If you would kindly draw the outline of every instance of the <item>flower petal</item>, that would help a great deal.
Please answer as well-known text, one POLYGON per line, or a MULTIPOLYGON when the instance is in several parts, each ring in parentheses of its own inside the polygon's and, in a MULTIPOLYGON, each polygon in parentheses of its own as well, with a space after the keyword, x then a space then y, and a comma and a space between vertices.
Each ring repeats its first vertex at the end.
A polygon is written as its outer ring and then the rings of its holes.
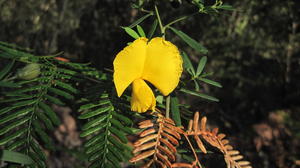
POLYGON ((132 88, 131 108, 132 111, 142 112, 146 112, 148 110, 155 110, 156 102, 154 95, 151 89, 146 83, 144 80, 140 79, 136 79, 133 83, 132 88))
POLYGON ((179 82, 180 77, 182 72, 182 59, 179 52, 178 48, 170 42, 166 41, 162 38, 154 38, 148 43, 144 70, 142 78, 150 82, 157 88, 158 88, 161 93, 166 96, 175 89, 179 82))
POLYGON ((113 64, 114 66, 114 76, 113 74, 114 81, 118 96, 120 97, 124 91, 133 81, 141 76, 143 71, 145 58, 146 56, 146 51, 147 39, 145 38, 140 38, 136 40, 135 40, 132 44, 126 47, 120 52, 119 52, 114 60, 113 64))

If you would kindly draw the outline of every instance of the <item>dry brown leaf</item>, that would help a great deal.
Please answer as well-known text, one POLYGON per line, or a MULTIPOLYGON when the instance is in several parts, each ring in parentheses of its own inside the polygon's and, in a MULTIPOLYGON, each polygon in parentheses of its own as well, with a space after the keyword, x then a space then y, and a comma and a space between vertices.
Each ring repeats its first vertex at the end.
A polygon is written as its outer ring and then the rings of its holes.
POLYGON ((137 147, 133 150, 133 153, 136 153, 146 149, 148 149, 156 145, 156 142, 151 142, 149 143, 148 143, 141 145, 137 147))
POLYGON ((198 132, 199 118, 199 112, 197 112, 194 114, 193 127, 195 132, 198 132))
POLYGON ((170 135, 163 132, 160 134, 163 136, 170 141, 171 141, 171 143, 175 145, 179 145, 179 143, 177 139, 170 135))
POLYGON ((206 154, 207 152, 206 148, 205 147, 202 142, 198 136, 199 135, 195 135, 194 137, 199 148, 202 152, 206 154))
POLYGON ((172 168, 193 168, 193 165, 192 164, 184 163, 174 163, 173 165, 172 163, 172 168))
POLYGON ((153 135, 146 136, 140 139, 134 143, 134 145, 135 147, 140 145, 144 144, 144 143, 154 139, 158 137, 158 135, 156 134, 151 134, 153 135))
POLYGON ((141 137, 143 137, 151 134, 155 132, 155 129, 151 128, 146 130, 145 130, 138 135, 141 137))
POLYGON ((150 151, 146 151, 139 154, 130 159, 129 162, 136 162, 146 158, 154 154, 155 152, 155 150, 148 150, 150 151))
POLYGON ((175 155, 171 152, 170 151, 170 150, 160 145, 156 146, 158 147, 158 149, 162 151, 163 152, 165 152, 163 153, 169 157, 167 158, 170 158, 173 163, 176 159, 175 155))
POLYGON ((206 131, 206 123, 207 119, 208 118, 204 117, 201 119, 200 126, 201 124, 200 130, 202 131, 206 131))
POLYGON ((167 165, 167 167, 171 168, 171 166, 172 166, 170 161, 169 161, 167 157, 158 152, 157 154, 156 152, 156 156, 166 165, 167 165))

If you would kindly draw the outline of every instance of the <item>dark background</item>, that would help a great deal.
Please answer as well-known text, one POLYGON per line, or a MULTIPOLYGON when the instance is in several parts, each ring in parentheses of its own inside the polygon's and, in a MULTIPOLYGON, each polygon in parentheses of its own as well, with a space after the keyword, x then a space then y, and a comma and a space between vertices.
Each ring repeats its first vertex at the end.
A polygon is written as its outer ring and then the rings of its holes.
MULTIPOLYGON (((183 31, 198 41, 209 49, 207 66, 205 71, 214 73, 212 78, 223 85, 222 89, 203 85, 204 90, 210 94, 220 99, 220 103, 210 103, 200 99, 191 97, 185 98, 183 102, 192 104, 191 109, 208 116, 211 125, 220 127, 221 131, 227 134, 233 145, 242 152, 247 160, 252 162, 253 167, 262 168, 295 168, 298 159, 298 168, 300 157, 300 57, 299 51, 300 28, 300 5, 298 0, 251 0, 235 1, 231 0, 225 2, 238 9, 230 12, 226 11, 214 16, 199 14, 175 25, 175 27, 183 31)), ((14 43, 31 49, 37 55, 46 55, 53 54, 63 51, 65 57, 74 62, 90 63, 101 71, 105 68, 112 69, 112 62, 115 56, 131 39, 119 26, 127 26, 145 14, 131 8, 130 0, 37 0, 0 0, 0 41, 14 43)), ((162 19, 165 24, 177 17, 191 12, 195 9, 185 1, 176 9, 167 1, 163 1, 158 6, 162 19)), ((78 137, 78 132, 75 122, 72 126, 68 120, 66 127, 72 127, 73 133, 66 132, 63 136, 58 133, 54 134, 61 146, 75 151, 82 141, 78 137), (65 143, 69 135, 70 143, 65 143)), ((53 167, 72 167, 78 158, 67 152, 58 154, 49 159, 49 164, 53 167), (62 159, 69 163, 61 163, 62 159)), ((189 54, 196 65, 201 57, 188 47, 170 32, 166 32, 166 38, 174 43, 189 54)), ((148 32, 153 21, 153 18, 148 18, 141 26, 148 32)), ((74 112, 65 112, 61 117, 66 117, 74 123, 75 119, 69 114, 74 112)), ((57 132, 63 132, 63 128, 59 127, 57 132)))

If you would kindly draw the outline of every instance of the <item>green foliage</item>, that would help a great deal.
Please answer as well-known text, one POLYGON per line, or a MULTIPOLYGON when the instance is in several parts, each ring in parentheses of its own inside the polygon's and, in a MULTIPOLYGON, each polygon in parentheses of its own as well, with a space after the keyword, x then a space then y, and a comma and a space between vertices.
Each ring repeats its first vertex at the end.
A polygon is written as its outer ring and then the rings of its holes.
MULTIPOLYGON (((7 63, 0 71, 0 82, 1 92, 0 101, 1 105, 0 114, 0 146, 9 154, 0 159, 8 163, 26 164, 30 167, 46 167, 46 157, 45 150, 52 152, 58 150, 53 142, 52 135, 54 129, 61 124, 60 117, 53 109, 53 105, 68 106, 79 112, 78 117, 81 128, 80 136, 85 142, 83 149, 87 156, 90 167, 121 167, 121 162, 127 162, 131 156, 131 147, 127 146, 129 135, 142 131, 142 129, 133 129, 133 121, 143 118, 143 115, 130 113, 129 102, 130 95, 126 92, 121 99, 117 97, 113 85, 111 71, 103 72, 96 69, 91 65, 60 61, 56 55, 50 56, 34 56, 29 50, 5 43, 0 44, 0 57, 7 63), (7 156, 12 154, 21 157, 14 160, 7 156), (33 160, 33 164, 28 160, 33 160)), ((134 3, 133 7, 146 13, 127 27, 122 27, 126 33, 135 39, 142 37, 150 38, 157 36, 165 37, 169 30, 195 51, 202 57, 197 58, 198 62, 194 63, 195 59, 191 60, 192 55, 186 53, 187 49, 181 48, 182 57, 184 62, 184 75, 174 93, 167 97, 157 96, 158 107, 175 121, 177 126, 186 126, 182 119, 190 120, 193 112, 189 110, 190 106, 181 104, 179 94, 183 93, 212 101, 220 101, 216 98, 207 94, 211 94, 203 87, 209 85, 221 88, 221 84, 207 78, 212 75, 206 66, 208 58, 208 49, 202 45, 202 40, 194 38, 173 25, 194 15, 184 15, 164 25, 164 18, 160 17, 157 11, 146 10, 148 4, 156 6, 166 2, 139 0, 134 3), (148 20, 151 26, 147 26, 148 20)), ((197 7, 195 13, 218 14, 220 10, 234 10, 230 5, 225 5, 219 0, 210 5, 200 0, 191 0, 190 3, 197 7)), ((78 19, 72 15, 68 16, 75 22, 75 26, 59 16, 59 21, 64 26, 61 32, 68 32, 68 30, 76 29, 78 25, 78 19)), ((47 26, 37 19, 37 30, 47 26)), ((181 6, 183 2, 172 0, 181 6)), ((69 5, 61 4, 67 9, 69 5)), ((50 45, 55 43, 53 39, 50 45)), ((151 115, 151 120, 155 117, 151 115)))
POLYGON ((207 54, 208 50, 203 46, 193 39, 183 32, 172 27, 168 27, 177 35, 185 42, 191 47, 200 53, 205 54, 207 54))
POLYGON ((1 151, 0 152, 0 160, 8 162, 16 163, 24 165, 29 165, 33 163, 33 160, 29 157, 21 153, 17 152, 16 152, 5 150, 1 151))
POLYGON ((84 146, 85 147, 85 151, 88 155, 89 160, 91 163, 90 167, 121 167, 120 163, 128 160, 131 156, 130 152, 131 148, 125 144, 128 142, 126 135, 132 134, 132 130, 129 127, 133 124, 131 120, 126 116, 122 114, 122 110, 114 105, 114 98, 110 92, 103 91, 101 95, 91 102, 91 100, 87 100, 83 101, 83 105, 78 109, 82 114, 77 118, 81 119, 85 119, 86 121, 82 128, 82 132, 79 136, 88 138, 84 146))
MULTIPOLYGON (((60 125, 60 120, 56 113, 52 110, 51 104, 64 105, 65 101, 74 99, 74 94, 78 92, 69 82, 71 80, 76 80, 77 71, 67 64, 57 61, 51 57, 37 57, 22 51, 11 48, 6 45, 1 45, 0 58, 11 58, 7 60, 9 63, 1 72, 1 83, 11 83, 10 87, 15 87, 17 88, 1 90, 2 95, 0 101, 1 105, 6 107, 0 110, 1 119, 0 120, 0 146, 9 151, 18 151, 31 157, 35 164, 29 166, 38 167, 45 167, 46 157, 44 153, 44 149, 56 150, 54 144, 48 133, 54 130, 54 127, 60 125), (23 68, 16 71, 14 75, 10 73, 16 61, 19 62, 29 62, 33 61, 37 63, 29 63, 23 68)), ((4 161, 13 162, 15 160, 6 160, 4 161)))

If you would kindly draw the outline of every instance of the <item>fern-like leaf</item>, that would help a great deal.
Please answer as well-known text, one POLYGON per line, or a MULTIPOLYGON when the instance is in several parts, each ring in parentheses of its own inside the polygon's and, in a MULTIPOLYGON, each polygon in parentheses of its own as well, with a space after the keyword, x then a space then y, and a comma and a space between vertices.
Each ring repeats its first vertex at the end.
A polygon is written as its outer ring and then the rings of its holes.
POLYGON ((86 137, 87 140, 84 146, 87 154, 91 163, 90 167, 121 167, 120 163, 129 159, 130 155, 131 148, 125 144, 128 142, 126 134, 132 134, 131 130, 128 126, 132 125, 132 120, 121 114, 120 114, 116 107, 115 108, 110 95, 104 92, 103 92, 100 97, 97 101, 92 103, 88 102, 80 107, 81 114, 78 119, 84 119, 88 121, 83 125, 81 134, 79 135, 82 137, 86 137))
MULTIPOLYGON (((47 131, 51 131, 60 124, 60 120, 56 113, 52 110, 51 106, 52 104, 63 105, 67 99, 72 100, 77 90, 70 83, 68 79, 73 79, 77 72, 68 67, 69 71, 68 71, 65 71, 64 67, 57 64, 57 61, 50 57, 44 58, 35 56, 22 51, 17 50, 1 44, 0 47, 0 57, 15 60, 21 62, 29 62, 33 61, 38 67, 39 72, 31 78, 26 78, 26 80, 18 79, 18 74, 11 78, 9 82, 19 86, 13 89, 8 88, 2 91, 1 94, 0 105, 5 108, 0 109, 0 147, 10 151, 18 151, 31 157, 35 164, 29 166, 31 167, 46 167, 46 156, 44 153, 44 149, 54 150, 54 145, 47 131), (68 73, 71 71, 76 73, 68 73)), ((16 61, 12 61, 1 71, 1 79, 6 80, 8 75, 11 74, 13 63, 16 61)), ((27 74, 33 73, 30 70, 27 74)), ((20 72, 13 72, 16 74, 20 72)))
POLYGON ((199 122, 199 112, 196 112, 193 120, 190 120, 188 129, 185 134, 188 136, 192 136, 195 140, 197 143, 198 148, 204 153, 206 153, 206 149, 201 139, 202 139, 212 146, 216 148, 221 152, 223 153, 225 162, 226 162, 227 166, 227 168, 251 168, 250 163, 251 162, 246 161, 242 161, 243 156, 239 154, 239 151, 235 150, 233 150, 233 146, 229 145, 229 141, 224 138, 226 134, 219 133, 217 128, 210 130, 207 129, 206 124, 207 118, 203 116, 199 122))
POLYGON ((140 139, 135 142, 134 145, 135 149, 132 152, 136 155, 130 159, 130 162, 135 162, 149 158, 148 162, 142 167, 151 167, 151 165, 156 165, 160 167, 167 167, 172 168, 172 163, 176 161, 176 154, 177 150, 176 148, 179 144, 179 140, 181 139, 181 135, 184 131, 180 128, 175 126, 174 121, 170 119, 159 115, 159 116, 155 121, 147 120, 143 121, 139 123, 139 128, 144 129, 144 131, 140 133, 140 139))

